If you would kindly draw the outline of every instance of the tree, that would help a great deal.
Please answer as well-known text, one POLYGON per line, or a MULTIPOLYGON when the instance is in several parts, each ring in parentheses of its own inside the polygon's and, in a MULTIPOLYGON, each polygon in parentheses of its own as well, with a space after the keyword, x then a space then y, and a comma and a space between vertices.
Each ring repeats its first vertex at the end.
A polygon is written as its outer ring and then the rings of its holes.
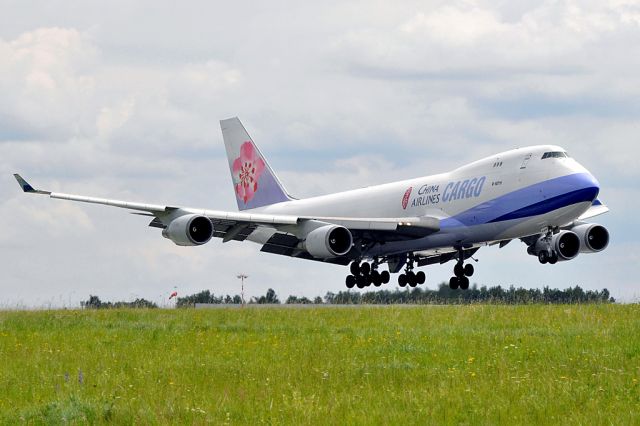
POLYGON ((92 309, 97 309, 101 307, 103 303, 102 302, 99 297, 94 295, 90 295, 89 299, 85 302, 81 302, 81 306, 85 308, 92 309))
POLYGON ((262 304, 279 304, 280 302, 274 290, 270 288, 269 288, 265 296, 261 296, 257 299, 253 299, 255 303, 262 304))

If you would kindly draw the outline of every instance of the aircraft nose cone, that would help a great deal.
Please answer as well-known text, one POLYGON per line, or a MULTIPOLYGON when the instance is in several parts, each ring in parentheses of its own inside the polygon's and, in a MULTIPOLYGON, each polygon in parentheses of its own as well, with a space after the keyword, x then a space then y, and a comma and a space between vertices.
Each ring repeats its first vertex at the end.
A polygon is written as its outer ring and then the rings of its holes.
POLYGON ((600 188, 600 184, 598 180, 590 173, 587 173, 585 177, 585 188, 589 189, 592 192, 593 196, 592 201, 594 201, 598 196, 600 188))

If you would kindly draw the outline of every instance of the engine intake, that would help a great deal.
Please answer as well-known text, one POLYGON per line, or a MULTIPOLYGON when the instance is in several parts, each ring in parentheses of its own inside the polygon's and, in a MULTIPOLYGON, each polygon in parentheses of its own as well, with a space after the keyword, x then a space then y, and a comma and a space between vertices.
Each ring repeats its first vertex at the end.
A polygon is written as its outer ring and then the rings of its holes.
POLYGON ((558 256, 558 260, 570 260, 574 258, 579 254, 580 248, 580 241, 578 236, 573 231, 561 231, 560 233, 556 234, 552 237, 551 244, 552 248, 558 256))
POLYGON ((582 224, 574 227, 570 230, 577 234, 580 240, 580 252, 587 253, 599 252, 605 249, 609 243, 609 233, 604 226, 597 224, 582 224))
POLYGON ((172 241, 177 245, 182 246, 195 246, 207 243, 213 237, 213 225, 209 218, 199 215, 192 214, 181 216, 171 221, 167 227, 163 230, 162 235, 172 241))
POLYGON ((323 259, 343 256, 349 252, 353 243, 353 239, 350 231, 344 227, 336 225, 324 225, 312 231, 306 236, 305 247, 308 252, 314 257, 323 259))

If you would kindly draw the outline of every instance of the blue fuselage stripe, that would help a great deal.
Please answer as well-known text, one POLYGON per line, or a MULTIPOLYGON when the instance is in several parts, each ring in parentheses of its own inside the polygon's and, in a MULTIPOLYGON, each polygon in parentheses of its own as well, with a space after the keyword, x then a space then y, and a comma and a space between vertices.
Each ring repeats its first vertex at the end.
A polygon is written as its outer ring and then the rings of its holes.
POLYGON ((441 221, 441 228, 448 228, 462 226, 470 226, 531 217, 543 214, 581 202, 592 202, 597 198, 599 191, 599 185, 593 176, 587 173, 576 173, 544 181, 506 194, 488 201, 441 221))
POLYGON ((550 198, 517 210, 489 221, 489 223, 499 222, 509 220, 531 217, 543 214, 571 205, 582 202, 591 202, 598 194, 598 188, 592 187, 577 190, 558 196, 550 198))

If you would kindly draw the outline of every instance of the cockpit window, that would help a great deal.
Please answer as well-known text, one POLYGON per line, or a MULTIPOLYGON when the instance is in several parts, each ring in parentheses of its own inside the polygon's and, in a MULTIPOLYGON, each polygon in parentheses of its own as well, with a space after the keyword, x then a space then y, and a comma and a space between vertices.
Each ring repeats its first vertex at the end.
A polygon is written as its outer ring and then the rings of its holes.
POLYGON ((565 152, 547 152, 543 154, 542 159, 553 158, 567 158, 570 156, 565 152))

